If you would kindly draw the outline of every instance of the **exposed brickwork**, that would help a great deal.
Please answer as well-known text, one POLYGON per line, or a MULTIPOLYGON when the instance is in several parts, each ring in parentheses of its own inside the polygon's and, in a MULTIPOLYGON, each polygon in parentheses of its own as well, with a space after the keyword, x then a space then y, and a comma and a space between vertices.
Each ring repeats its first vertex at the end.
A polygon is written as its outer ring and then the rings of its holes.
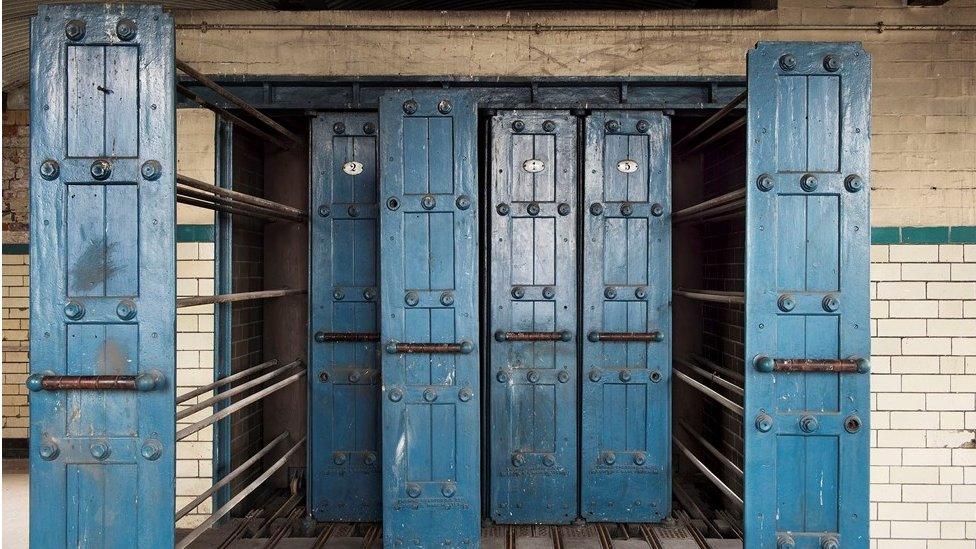
POLYGON ((2 188, 3 204, 2 217, 3 243, 26 243, 28 239, 28 188, 29 178, 28 174, 29 140, 29 111, 24 109, 8 109, 3 110, 2 188))
POLYGON ((29 414, 27 390, 24 384, 29 372, 28 356, 29 292, 29 260, 27 254, 3 254, 2 317, 3 328, 2 347, 3 419, 2 438, 25 438, 29 436, 29 414))

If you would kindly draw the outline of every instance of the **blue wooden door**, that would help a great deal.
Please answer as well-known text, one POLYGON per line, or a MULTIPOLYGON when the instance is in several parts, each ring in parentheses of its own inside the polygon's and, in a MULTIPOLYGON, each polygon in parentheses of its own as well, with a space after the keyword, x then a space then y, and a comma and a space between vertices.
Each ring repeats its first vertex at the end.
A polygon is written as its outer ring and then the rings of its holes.
POLYGON ((31 482, 30 542, 37 547, 172 547, 174 539, 175 331, 174 70, 173 20, 156 5, 41 5, 31 28, 31 256, 30 345, 31 482))
POLYGON ((463 91, 408 91, 390 92, 380 100, 380 161, 381 339, 383 346, 382 428, 384 545, 390 547, 478 546, 480 510, 480 426, 478 312, 478 258, 477 123, 475 102, 463 91))
POLYGON ((591 521, 644 522, 662 520, 670 511, 670 434, 671 248, 669 215, 670 205, 670 120, 658 112, 601 111, 587 118, 585 134, 583 240, 581 403, 581 509, 583 518, 591 521))
POLYGON ((745 525, 746 547, 866 547, 868 543, 869 345, 869 138, 870 56, 856 43, 761 43, 747 55, 749 88, 746 276, 745 525))
POLYGON ((311 203, 315 211, 311 220, 310 246, 311 368, 309 419, 310 431, 309 508, 317 521, 381 521, 379 401, 380 396, 378 210, 378 137, 376 114, 331 113, 318 115, 312 122, 311 203))
POLYGON ((491 419, 490 423, 491 459, 490 495, 492 519, 502 523, 568 523, 577 517, 577 347, 576 343, 577 261, 576 253, 577 169, 577 119, 566 112, 512 111, 496 115, 491 122, 492 199, 491 218, 491 365, 490 369, 491 419))

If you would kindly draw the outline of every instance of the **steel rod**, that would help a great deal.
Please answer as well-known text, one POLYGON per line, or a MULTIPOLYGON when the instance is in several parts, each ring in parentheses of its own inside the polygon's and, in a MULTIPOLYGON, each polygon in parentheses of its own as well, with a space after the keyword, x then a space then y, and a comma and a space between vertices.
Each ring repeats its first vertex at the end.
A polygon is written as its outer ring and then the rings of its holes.
POLYGON ((497 330, 494 335, 495 340, 499 342, 551 342, 560 341, 567 342, 572 340, 572 333, 567 330, 551 332, 529 332, 507 331, 497 330))
POLYGON ((244 532, 250 528, 250 523, 261 516, 264 510, 260 508, 249 511, 245 516, 222 542, 217 549, 227 549, 236 541, 243 536, 244 532))
POLYGON ((860 371, 858 359, 775 359, 773 370, 775 372, 832 373, 836 372, 841 373, 855 373, 860 371))
POLYGON ((294 295, 305 294, 307 290, 301 289, 280 289, 276 290, 270 290, 213 295, 211 296, 196 296, 192 297, 178 298, 176 304, 177 308, 208 304, 225 303, 282 297, 294 295))
POLYGON ((660 331, 644 332, 602 332, 592 331, 587 335, 587 339, 592 342, 661 342, 665 339, 660 331))
POLYGON ((675 512, 675 515, 680 519, 682 524, 692 536, 701 549, 710 549, 703 536, 691 522, 686 510, 691 510, 699 520, 703 521, 708 529, 712 531, 720 539, 723 535, 696 503, 675 478, 672 479, 673 492, 676 497, 683 507, 682 511, 675 512))
POLYGON ((205 191, 202 191, 178 181, 176 192, 178 196, 183 196, 214 203, 248 212, 272 217, 283 220, 300 223, 306 221, 303 215, 298 215, 283 211, 279 208, 273 208, 255 205, 245 201, 232 199, 205 191))
POLYGON ((687 151, 683 151, 678 154, 679 159, 692 154, 725 137, 745 125, 747 118, 745 115, 732 122, 727 126, 693 147, 687 151))
POLYGON ((699 362, 708 368, 714 370, 723 374, 727 377, 734 379, 740 383, 744 383, 745 377, 741 374, 730 369, 719 365, 713 361, 697 354, 691 354, 690 358, 695 361, 699 362))
POLYGON ((710 443, 700 434, 695 431, 686 420, 680 420, 680 424, 689 435, 697 441, 717 459, 734 472, 741 478, 744 478, 744 472, 736 464, 710 443))
POLYGON ((470 343, 465 341, 458 343, 396 343, 392 342, 387 345, 387 352, 393 354, 469 354, 473 349, 470 343))
POLYGON ((306 371, 303 370, 289 377, 238 401, 203 419, 182 429, 176 433, 176 440, 180 440, 220 420, 235 412, 252 404, 289 385, 306 375, 306 371))
POLYGON ((288 515, 279 529, 272 534, 261 549, 274 549, 286 536, 293 528, 295 524, 305 513, 305 506, 296 506, 288 515))
POLYGON ((177 173, 176 178, 177 183, 203 191, 211 192, 215 194, 241 202, 275 211, 275 212, 298 217, 306 217, 307 213, 301 209, 289 206, 273 201, 217 186, 192 178, 177 173))
POLYGON ((373 332, 323 332, 321 338, 321 342, 376 342, 380 341, 380 334, 373 332))
POLYGON ((290 146, 290 142, 283 140, 268 133, 260 129, 243 119, 237 116, 223 108, 208 101, 181 84, 177 84, 177 91, 182 95, 201 106, 219 115, 235 125, 259 138, 264 139, 273 143, 283 149, 288 149, 290 146))
POLYGON ((202 503, 214 493, 231 482, 253 465, 259 461, 273 449, 278 444, 290 436, 289 432, 285 431, 279 435, 263 448, 198 496, 192 501, 182 508, 176 513, 175 520, 178 521, 202 503))
POLYGON ((672 291, 672 294, 694 300, 732 304, 744 304, 744 292, 731 292, 707 290, 689 290, 680 288, 672 291))
POLYGON ((747 91, 743 91, 725 106, 718 110, 711 116, 697 126, 671 147, 676 150, 683 146, 706 130, 730 112, 747 98, 747 91))
POLYGON ((203 200, 177 194, 176 197, 176 202, 211 210, 236 215, 241 215, 266 221, 278 221, 279 219, 270 214, 261 214, 251 212, 237 208, 214 203, 203 200))
POLYGON ((303 362, 299 359, 258 377, 243 384, 217 394, 205 400, 177 412, 176 417, 177 421, 184 419, 200 411, 212 406, 216 402, 235 396, 245 391, 279 375, 284 372, 303 362))
POLYGON ((673 357, 675 362, 691 369, 700 375, 730 391, 744 397, 744 389, 736 384, 722 378, 713 372, 710 372, 686 360, 679 357, 673 357))
POLYGON ((252 534, 251 538, 261 537, 264 533, 266 529, 274 523, 274 521, 292 511, 297 505, 302 496, 299 492, 294 492, 268 517, 258 526, 252 534))
POLYGON ((185 549, 198 537, 212 526, 241 502, 285 465, 291 457, 306 442, 306 437, 303 437, 266 471, 241 490, 231 499, 176 544, 176 549, 185 549))
POLYGON ((34 374, 28 377, 25 384, 27 388, 33 392, 42 390, 53 391, 134 391, 144 392, 153 390, 162 383, 163 377, 161 372, 154 370, 136 375, 56 375, 34 374))
POLYGON ((672 435, 672 441, 685 456, 697 468, 727 497, 737 505, 740 509, 744 507, 744 503, 741 497, 730 488, 702 462, 676 437, 672 435))
POLYGON ((682 209, 672 213, 672 220, 676 221, 682 218, 688 217, 703 211, 707 211, 718 206, 736 202, 745 199, 746 195, 746 190, 742 188, 724 194, 682 209))
POLYGON ((225 88, 179 59, 175 59, 175 64, 178 69, 237 106, 260 121, 285 137, 294 144, 299 144, 302 140, 298 135, 292 132, 225 88))
POLYGON ((743 407, 691 377, 678 370, 673 370, 673 372, 678 378, 705 395, 710 397, 718 403, 741 417, 745 413, 743 407))
POLYGON ((259 371, 268 367, 278 366, 278 360, 274 359, 219 379, 211 383, 197 388, 177 397, 176 404, 181 404, 195 397, 208 392, 217 388, 245 377, 252 373, 259 371))

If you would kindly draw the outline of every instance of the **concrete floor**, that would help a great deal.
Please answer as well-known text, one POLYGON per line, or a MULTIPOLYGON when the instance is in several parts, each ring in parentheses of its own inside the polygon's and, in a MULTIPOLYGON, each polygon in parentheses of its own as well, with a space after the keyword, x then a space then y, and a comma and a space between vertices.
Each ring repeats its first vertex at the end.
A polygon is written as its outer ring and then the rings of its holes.
POLYGON ((29 487, 28 474, 28 460, 2 460, 2 510, 3 520, 2 545, 4 549, 22 549, 29 547, 28 536, 29 487))

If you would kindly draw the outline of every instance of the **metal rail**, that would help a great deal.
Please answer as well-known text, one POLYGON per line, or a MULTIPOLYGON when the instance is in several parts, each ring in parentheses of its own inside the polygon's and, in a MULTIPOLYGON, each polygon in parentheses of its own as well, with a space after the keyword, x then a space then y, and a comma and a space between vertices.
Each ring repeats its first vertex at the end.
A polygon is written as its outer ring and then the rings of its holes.
POLYGON ((380 334, 372 332, 321 332, 316 334, 316 341, 321 342, 376 342, 380 341, 380 334))
POLYGON ((184 419, 211 406, 215 403, 232 397, 237 395, 268 380, 273 378, 297 365, 301 365, 303 360, 299 359, 292 362, 234 388, 219 393, 205 400, 177 412, 176 417, 177 421, 184 419))
POLYGON ((720 366, 713 361, 703 356, 696 354, 691 354, 689 358, 700 363, 706 367, 721 373, 727 377, 736 380, 740 383, 744 383, 745 379, 744 375, 727 368, 720 366))
POLYGON ((177 183, 202 191, 208 192, 240 202, 267 209, 283 215, 289 215, 298 218, 303 218, 307 217, 307 213, 301 209, 286 205, 273 201, 217 186, 192 178, 177 173, 176 178, 177 183))
POLYGON ((679 420, 680 425, 686 432, 686 433, 697 441, 710 453, 717 459, 741 478, 744 478, 744 472, 733 462, 719 450, 705 439, 702 435, 695 431, 686 420, 679 420))
POLYGON ((261 549, 274 549, 286 536, 293 528, 295 524, 305 513, 305 506, 296 506, 289 514, 286 518, 283 524, 267 541, 261 549))
MULTIPOLYGON (((677 478, 672 478, 673 494, 685 510, 691 510, 697 518, 704 522, 707 528, 713 532, 718 538, 722 538, 722 534, 710 519, 691 498, 691 497, 677 481, 677 478)), ((702 535, 687 518, 687 512, 683 510, 674 513, 679 519, 684 518, 687 520, 680 521, 682 526, 686 529, 701 549, 712 549, 707 543, 702 535)))
POLYGON ((192 390, 176 398, 176 404, 180 404, 224 385, 234 382, 260 370, 278 365, 278 359, 273 359, 242 371, 219 379, 211 383, 192 390))
POLYGON ((280 434, 263 448, 225 476, 182 508, 176 513, 175 520, 178 521, 209 498, 217 491, 231 482, 270 452, 276 446, 282 441, 291 436, 287 431, 280 434))
POLYGON ((567 330, 550 332, 529 332, 505 331, 499 330, 494 333, 495 340, 499 342, 535 342, 558 341, 567 342, 572 340, 572 332, 567 330))
POLYGON ((741 497, 730 488, 702 462, 676 437, 672 435, 672 440, 674 444, 696 468, 700 471, 727 497, 741 509, 745 506, 741 497))
POLYGON ((185 549, 198 537, 210 528, 221 518, 228 513, 285 465, 292 456, 306 441, 306 437, 303 437, 294 445, 265 472, 241 490, 232 498, 175 545, 176 549, 185 549))
POLYGON ((674 295, 700 301, 713 302, 731 304, 744 304, 745 300, 744 296, 744 292, 701 290, 696 289, 692 290, 679 288, 672 291, 674 295))
POLYGON ((261 537, 268 528, 272 525, 274 521, 292 511, 298 504, 302 498, 301 492, 294 488, 294 484, 291 484, 294 490, 288 498, 268 517, 258 526, 251 536, 251 538, 261 537))
POLYGON ((744 389, 736 384, 724 379, 720 377, 714 372, 710 372, 686 360, 679 357, 673 357, 674 362, 691 369, 698 374, 730 391, 741 396, 744 396, 744 389))
POLYGON ((675 150, 679 149, 713 125, 730 112, 747 98, 747 90, 743 92, 731 100, 728 104, 717 111, 711 116, 693 129, 687 134, 676 142, 672 147, 675 150))
POLYGON ((255 205, 248 201, 228 198, 211 192, 197 189, 178 181, 176 192, 177 196, 187 197, 212 203, 246 212, 291 222, 301 223, 305 221, 304 213, 296 214, 284 210, 279 206, 274 208, 260 205, 255 205))
POLYGON ((274 136, 260 129, 248 122, 223 108, 208 101, 185 86, 177 84, 176 88, 179 93, 190 100, 207 109, 212 111, 235 125, 257 137, 271 142, 283 149, 288 149, 290 146, 290 142, 274 136))
POLYGON ((710 397, 718 403, 741 417, 745 414, 743 407, 691 377, 678 370, 673 370, 673 374, 686 383, 700 392, 710 397))
POLYGON ((35 374, 28 377, 25 384, 28 389, 34 392, 43 390, 54 391, 72 390, 77 391, 136 391, 143 392, 155 390, 164 380, 163 374, 156 370, 135 375, 69 375, 35 374))
POLYGON ((176 197, 176 202, 202 208, 234 215, 240 215, 272 222, 280 220, 270 214, 259 213, 230 206, 219 204, 205 200, 177 194, 176 197))
POLYGON ((191 425, 180 430, 176 434, 176 440, 180 440, 218 421, 239 410, 248 406, 293 383, 305 375, 307 371, 303 370, 251 395, 250 395, 191 425))
MULTIPOLYGON (((671 216, 673 222, 678 222, 686 220, 697 215, 706 215, 721 206, 725 206, 730 204, 734 204, 738 207, 743 207, 746 195, 746 190, 742 188, 724 194, 674 212, 671 216)), ((723 210, 715 213, 723 213, 728 210, 723 210)))
POLYGON ((198 296, 182 298, 178 298, 176 302, 176 307, 186 307, 207 304, 226 303, 253 300, 274 298, 294 295, 305 294, 307 290, 301 289, 279 289, 277 290, 270 290, 224 294, 219 294, 211 296, 198 296))
POLYGON ((469 354, 473 349, 472 343, 465 341, 457 343, 407 343, 391 342, 387 344, 386 349, 388 353, 395 354, 469 354))
POLYGON ((723 138, 742 127, 745 126, 747 120, 747 116, 743 116, 728 124, 728 125, 724 128, 711 136, 707 139, 699 143, 686 151, 682 151, 677 155, 679 159, 683 158, 695 153, 713 143, 723 138))
POLYGON ((663 335, 660 331, 644 332, 606 332, 590 331, 586 338, 591 342, 661 342, 665 339, 663 335))
POLYGON ((294 144, 302 143, 302 139, 296 134, 292 132, 237 96, 218 84, 183 61, 176 59, 175 62, 176 68, 183 72, 254 117, 286 138, 294 144))
POLYGON ((865 359, 860 358, 840 359, 775 359, 764 356, 757 356, 754 360, 754 364, 757 370, 764 372, 787 372, 810 373, 867 373, 869 369, 869 362, 865 359))

